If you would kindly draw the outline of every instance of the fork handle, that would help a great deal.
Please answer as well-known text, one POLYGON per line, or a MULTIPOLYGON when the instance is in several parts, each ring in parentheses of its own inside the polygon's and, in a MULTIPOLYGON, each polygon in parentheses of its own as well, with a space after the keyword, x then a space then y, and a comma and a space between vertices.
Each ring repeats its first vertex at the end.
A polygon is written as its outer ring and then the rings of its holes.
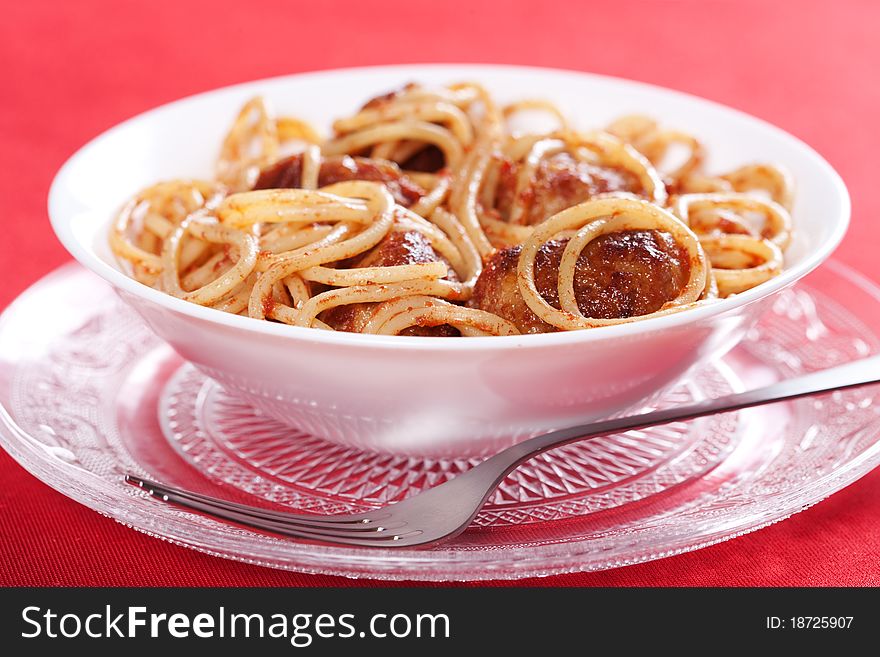
POLYGON ((571 427, 540 435, 506 449, 491 457, 472 470, 480 470, 484 477, 488 475, 488 470, 496 469, 496 484, 522 463, 547 450, 577 441, 630 430, 634 430, 726 412, 838 390, 862 386, 880 382, 880 354, 839 366, 778 382, 762 387, 713 399, 707 399, 691 405, 677 407, 571 427))

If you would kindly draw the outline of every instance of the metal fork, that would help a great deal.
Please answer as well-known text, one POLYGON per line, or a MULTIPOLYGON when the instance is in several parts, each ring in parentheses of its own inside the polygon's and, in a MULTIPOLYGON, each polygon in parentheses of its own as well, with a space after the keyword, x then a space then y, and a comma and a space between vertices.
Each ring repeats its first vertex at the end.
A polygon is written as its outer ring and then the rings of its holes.
POLYGON ((326 516, 297 514, 252 507, 166 486, 128 474, 124 481, 140 487, 153 497, 221 519, 278 534, 340 545, 384 548, 397 547, 431 546, 458 535, 466 529, 491 494, 506 476, 522 463, 547 450, 572 442, 730 411, 880 382, 880 356, 872 357, 755 389, 693 404, 563 429, 537 436, 502 451, 455 478, 400 502, 378 509, 358 514, 326 516))

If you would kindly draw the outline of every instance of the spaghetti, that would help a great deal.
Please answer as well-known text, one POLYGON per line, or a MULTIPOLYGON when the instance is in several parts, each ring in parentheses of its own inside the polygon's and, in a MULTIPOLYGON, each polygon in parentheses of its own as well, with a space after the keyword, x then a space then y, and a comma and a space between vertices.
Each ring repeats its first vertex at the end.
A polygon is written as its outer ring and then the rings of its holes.
POLYGON ((393 335, 483 336, 593 328, 678 312, 750 289, 781 273, 792 230, 793 183, 783 168, 769 164, 751 164, 716 176, 704 172, 705 146, 695 137, 640 115, 623 116, 602 130, 584 132, 574 129, 558 106, 544 100, 524 100, 502 106, 478 83, 459 83, 433 90, 413 84, 371 100, 353 115, 335 120, 329 139, 297 117, 277 117, 262 97, 246 102, 221 145, 215 180, 171 180, 142 190, 123 207, 108 232, 112 251, 134 279, 186 301, 228 312, 299 327, 393 335), (526 112, 546 114, 553 128, 542 132, 516 131, 516 118, 526 112))

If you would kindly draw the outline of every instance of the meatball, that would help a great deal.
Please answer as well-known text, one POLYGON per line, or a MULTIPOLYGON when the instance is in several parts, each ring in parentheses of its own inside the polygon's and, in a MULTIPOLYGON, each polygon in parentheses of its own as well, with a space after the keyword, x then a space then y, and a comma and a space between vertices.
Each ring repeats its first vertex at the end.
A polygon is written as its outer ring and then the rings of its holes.
MULTIPOLYGON (((618 232, 600 236, 589 243, 578 259, 575 272, 574 287, 579 309, 585 317, 607 319, 633 317, 652 313, 679 295, 687 283, 690 273, 690 263, 687 251, 675 242, 668 232, 650 230, 618 232)), ((471 306, 497 314, 512 322, 524 333, 553 332, 556 328, 539 319, 528 306, 520 293, 517 270, 521 246, 514 246, 496 252, 490 259, 476 283, 471 306)), ((540 294, 552 307, 559 308, 558 289, 558 268, 567 241, 550 241, 542 246, 535 259, 535 283, 540 294)))
POLYGON ((445 157, 442 151, 436 146, 432 144, 428 144, 421 150, 410 157, 401 164, 401 168, 408 171, 435 173, 441 172, 445 166, 445 157))
MULTIPOLYGON (((418 151, 400 163, 401 168, 408 171, 435 173, 441 171, 445 165, 445 158, 442 151, 435 144, 426 144, 424 148, 418 151)), ((363 106, 361 110, 380 109, 389 104, 396 101, 407 93, 418 89, 419 85, 411 82, 406 84, 398 89, 382 94, 371 99, 363 106)))
POLYGON ((419 88, 418 84, 414 82, 409 82, 398 88, 374 97, 369 100, 362 106, 361 110, 380 108, 390 102, 398 99, 406 93, 419 88))
MULTIPOLYGON (((531 182, 521 193, 526 206, 522 221, 528 225, 534 225, 567 208, 590 199, 598 194, 610 192, 638 192, 641 186, 635 175, 623 169, 601 166, 575 159, 567 153, 559 153, 541 161, 537 167, 531 182)), ((502 217, 508 217, 514 202, 519 164, 506 161, 501 166, 497 190, 496 207, 502 217)))
MULTIPOLYGON (((384 183, 398 204, 408 207, 417 202, 426 192, 402 172, 398 166, 392 162, 381 160, 343 155, 323 158, 318 177, 319 187, 339 182, 355 180, 371 181, 384 183)), ((302 166, 302 154, 297 154, 281 160, 262 170, 253 189, 297 188, 301 186, 302 166)))
MULTIPOLYGON (((434 251, 430 242, 423 234, 416 231, 390 232, 375 248, 351 262, 350 267, 378 267, 446 261, 434 251)), ((336 330, 355 332, 361 332, 373 315, 377 303, 358 303, 333 308, 323 313, 320 319, 336 330)), ((411 327, 404 330, 401 335, 436 336, 458 336, 458 331, 447 325, 434 327, 411 327)), ((450 269, 447 278, 455 280, 455 272, 450 269)))

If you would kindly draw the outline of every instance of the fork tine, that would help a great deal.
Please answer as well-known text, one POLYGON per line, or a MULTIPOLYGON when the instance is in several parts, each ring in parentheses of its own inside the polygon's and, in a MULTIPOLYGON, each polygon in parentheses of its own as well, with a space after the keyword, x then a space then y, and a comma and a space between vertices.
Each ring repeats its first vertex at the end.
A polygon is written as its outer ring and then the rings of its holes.
POLYGON ((348 515, 326 516, 310 516, 258 508, 232 502, 168 486, 128 474, 124 476, 126 482, 142 489, 152 496, 170 502, 169 495, 182 500, 190 500, 254 519, 312 528, 319 530, 324 529, 343 529, 360 532, 374 531, 377 525, 382 526, 386 529, 393 529, 399 527, 399 523, 393 525, 379 525, 382 521, 390 518, 390 513, 382 509, 371 512, 348 515))
POLYGON ((310 527, 274 520, 266 520, 227 509, 212 503, 179 496, 171 489, 162 493, 162 500, 221 519, 262 530, 282 535, 337 544, 377 547, 383 544, 396 545, 402 539, 406 539, 406 545, 417 545, 421 530, 394 531, 383 527, 374 527, 370 529, 363 529, 356 526, 345 528, 326 528, 310 527))

